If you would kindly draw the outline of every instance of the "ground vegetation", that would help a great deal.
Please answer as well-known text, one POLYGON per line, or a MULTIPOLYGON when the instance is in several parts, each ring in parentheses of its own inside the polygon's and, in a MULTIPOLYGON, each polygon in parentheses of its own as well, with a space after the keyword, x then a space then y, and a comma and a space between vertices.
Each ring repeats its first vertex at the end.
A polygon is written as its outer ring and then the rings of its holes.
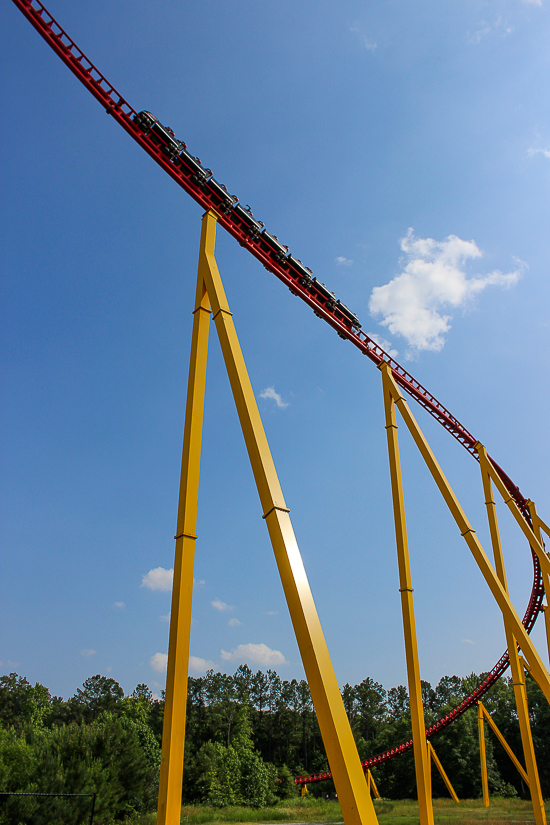
MULTIPOLYGON (((141 684, 128 696, 113 678, 92 675, 68 701, 51 695, 48 689, 13 673, 0 677, 0 792, 35 794, 96 794, 96 825, 147 817, 155 810, 161 750, 164 701, 141 684)), ((211 670, 201 677, 190 677, 188 689, 186 751, 183 781, 183 804, 217 811, 285 809, 299 794, 292 777, 329 770, 307 682, 283 679, 273 670, 253 672, 247 665, 241 665, 232 676, 211 670)), ((387 690, 368 677, 359 684, 343 686, 342 696, 361 760, 390 749, 411 736, 410 714, 407 690, 401 685, 387 690)), ((431 739, 460 799, 480 799, 481 788, 476 710, 472 709, 431 739)), ((85 822, 90 810, 91 796, 69 797, 10 796, 0 803, 0 825, 85 822)), ((550 708, 536 684, 527 678, 531 722, 544 796, 550 796, 550 708)), ((492 734, 486 733, 490 792, 494 798, 528 799, 528 790, 492 734)), ((427 725, 444 715, 467 695, 480 677, 474 674, 465 678, 446 676, 435 686, 422 682, 423 698, 427 725)), ((511 680, 501 677, 483 701, 510 745, 522 761, 520 738, 511 680)), ((389 804, 416 795, 412 752, 377 767, 373 772, 380 791, 389 804)), ((334 799, 334 785, 329 781, 309 785, 308 804, 334 799)), ((445 799, 447 792, 435 770, 433 776, 433 796, 445 799)))

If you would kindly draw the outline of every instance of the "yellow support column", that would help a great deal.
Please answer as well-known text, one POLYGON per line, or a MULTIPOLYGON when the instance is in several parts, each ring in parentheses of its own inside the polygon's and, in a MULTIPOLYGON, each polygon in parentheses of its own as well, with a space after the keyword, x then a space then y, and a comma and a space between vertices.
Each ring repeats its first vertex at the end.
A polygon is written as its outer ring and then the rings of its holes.
POLYGON ((489 801, 488 780, 486 756, 486 751, 484 725, 484 709, 480 701, 478 703, 477 715, 478 719, 478 728, 480 755, 480 759, 482 786, 483 802, 485 807, 489 807, 490 802, 489 801))
POLYGON ((527 786, 529 786, 529 779, 524 769, 510 747, 496 724, 480 700, 478 703, 478 717, 480 712, 485 718, 516 769, 527 786))
POLYGON ((180 824, 189 651, 196 524, 205 386, 210 314, 210 306, 202 275, 205 265, 204 253, 205 229, 203 224, 194 315, 184 432, 176 539, 164 716, 157 819, 158 825, 176 825, 180 824))
MULTIPOLYGON (((393 398, 436 484, 452 515, 503 615, 504 620, 513 632, 529 666, 530 672, 539 685, 546 698, 550 703, 550 677, 532 641, 526 631, 506 592, 454 493, 439 465, 432 451, 391 374, 387 370, 386 377, 393 398)), ((530 534, 528 539, 541 560, 541 568, 546 569, 550 565, 550 561, 527 524, 526 529, 530 534)), ((492 476, 498 488, 498 481, 492 476)))
POLYGON ((458 803, 459 801, 458 797, 432 745, 428 739, 427 745, 429 754, 446 786, 453 801, 458 803))
POLYGON ((434 821, 431 794, 431 769, 426 740, 414 612, 413 597, 401 473, 394 399, 392 391, 390 366, 383 362, 380 366, 383 378, 383 390, 395 527, 404 633, 410 704, 415 767, 420 819, 421 825, 432 825, 434 821))
POLYGON ((265 434, 242 354, 214 255, 217 216, 210 210, 203 219, 206 228, 205 253, 208 264, 204 277, 229 378, 250 460, 291 617, 343 815, 346 825, 375 825, 377 819, 342 700, 301 557, 265 434))
MULTIPOLYGON (((546 604, 543 608, 545 622, 548 651, 548 657, 550 662, 550 576, 547 570, 542 570, 543 583, 546 600, 546 604)), ((542 546, 543 544, 542 531, 543 529, 550 538, 550 528, 540 518, 537 513, 535 503, 530 500, 527 501, 533 524, 533 529, 536 537, 539 541, 542 546)))
POLYGON ((367 783, 369 788, 369 792, 377 799, 381 798, 376 784, 371 772, 369 768, 366 775, 367 783))
MULTIPOLYGON (((505 630, 513 682, 515 699, 525 762, 536 825, 546 825, 546 818, 529 719, 524 671, 520 662, 515 636, 505 620, 505 630)), ((485 448, 478 442, 475 446, 479 456, 483 487, 495 562, 496 573, 507 594, 508 589, 504 562, 492 485, 489 470, 489 460, 485 448)))

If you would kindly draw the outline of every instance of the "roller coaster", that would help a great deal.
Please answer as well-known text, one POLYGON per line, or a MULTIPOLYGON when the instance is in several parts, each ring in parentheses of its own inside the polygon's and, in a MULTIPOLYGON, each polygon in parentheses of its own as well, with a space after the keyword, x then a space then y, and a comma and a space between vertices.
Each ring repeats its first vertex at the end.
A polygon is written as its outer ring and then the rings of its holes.
MULTIPOLYGON (((105 110, 202 209, 216 214, 217 222, 268 270, 312 309, 316 316, 328 323, 341 338, 350 342, 377 367, 386 364, 395 383, 434 418, 479 462, 478 440, 435 397, 361 329, 358 317, 350 310, 273 234, 267 231, 263 222, 255 218, 250 208, 229 192, 199 160, 188 152, 186 144, 180 140, 150 112, 135 110, 93 64, 51 15, 39 0, 12 0, 42 37, 105 110)), ((458 719, 464 712, 473 707, 507 669, 510 660, 508 649, 486 676, 460 704, 425 731, 428 739, 458 719)), ((529 602, 521 623, 529 634, 543 606, 544 582, 538 557, 531 546, 533 581, 529 602)), ((526 525, 533 529, 532 515, 527 500, 505 472, 491 458, 490 460, 511 500, 516 504, 526 525)), ((412 739, 388 751, 369 758, 361 763, 365 772, 412 749, 412 739)), ((295 778, 295 783, 301 785, 331 779, 331 771, 295 778)))

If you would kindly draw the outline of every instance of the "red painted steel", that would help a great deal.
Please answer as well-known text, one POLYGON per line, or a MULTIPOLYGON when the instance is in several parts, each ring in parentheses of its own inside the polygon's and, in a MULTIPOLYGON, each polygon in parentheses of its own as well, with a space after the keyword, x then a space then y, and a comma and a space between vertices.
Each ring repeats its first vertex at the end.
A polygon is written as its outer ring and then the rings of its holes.
MULTIPOLYGON (((301 284, 303 272, 265 240, 262 234, 252 234, 246 222, 231 208, 224 209, 224 200, 195 175, 194 171, 185 161, 185 156, 169 156, 153 133, 146 134, 135 120, 138 114, 89 60, 51 15, 40 0, 12 0, 29 21, 68 67, 105 109, 148 154, 205 210, 214 209, 219 216, 219 224, 276 276, 307 304, 344 339, 348 340, 377 365, 383 361, 389 363, 396 383, 444 427, 477 459, 475 447, 477 440, 436 398, 362 330, 354 327, 338 309, 338 304, 327 300, 322 287, 315 289, 315 283, 301 284)), ((452 722, 466 710, 474 705, 508 667, 509 661, 507 651, 487 676, 465 700, 450 713, 427 730, 426 735, 430 737, 452 722)), ((532 591, 523 622, 529 633, 541 609, 544 592, 538 559, 532 551, 534 574, 532 591)), ((497 464, 493 462, 499 474, 526 521, 532 524, 525 499, 518 488, 497 464)), ((412 740, 362 763, 365 770, 390 759, 412 748, 412 740)), ((295 778, 296 783, 303 784, 331 778, 331 772, 295 778)))

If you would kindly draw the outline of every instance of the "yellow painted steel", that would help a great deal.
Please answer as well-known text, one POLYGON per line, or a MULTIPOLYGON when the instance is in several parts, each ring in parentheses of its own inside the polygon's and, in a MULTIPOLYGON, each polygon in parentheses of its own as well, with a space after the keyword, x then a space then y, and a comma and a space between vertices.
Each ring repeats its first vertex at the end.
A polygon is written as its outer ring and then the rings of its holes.
MULTIPOLYGON (((510 494, 496 470, 490 459, 487 456, 486 468, 491 478, 514 517, 519 526, 539 560, 543 574, 550 575, 550 559, 547 554, 540 538, 531 528, 523 517, 515 501, 510 494)), ((539 520, 540 525, 544 523, 539 520)))
MULTIPOLYGON (((546 599, 546 603, 543 607, 545 622, 549 662, 550 660, 550 576, 547 571, 542 570, 543 583, 546 599)), ((543 545, 542 530, 550 537, 550 527, 543 522, 537 512, 534 501, 528 500, 528 505, 533 524, 533 530, 541 545, 543 545)))
POLYGON ((477 714, 478 722, 478 728, 480 755, 480 761, 482 785, 483 802, 485 807, 489 807, 490 802, 489 798, 488 781, 486 754, 485 734, 484 729, 484 708, 481 702, 478 702, 477 714))
POLYGON ((376 799, 380 799, 381 797, 378 790, 374 779, 370 770, 368 768, 366 776, 369 791, 376 799))
MULTIPOLYGON (((546 825, 546 818, 529 718, 524 670, 520 662, 515 636, 505 619, 505 630, 517 711, 525 763, 536 825, 546 825)), ((478 442, 476 448, 479 457, 481 473, 497 576, 508 594, 508 589, 504 562, 490 472, 490 460, 483 445, 478 442)))
POLYGON ((377 819, 342 700, 301 557, 265 434, 242 354, 214 255, 217 215, 210 210, 203 218, 205 268, 204 277, 239 418, 279 571, 327 754, 346 825, 375 824, 377 819))
MULTIPOLYGON (((434 480, 493 595, 502 613, 505 621, 513 633, 528 663, 531 673, 536 680, 547 699, 550 703, 550 676, 522 623, 475 533, 425 438, 392 376, 388 370, 387 374, 387 384, 394 400, 434 480)), ((534 545, 539 545, 531 530, 530 542, 534 545)))
POLYGON ((480 700, 478 703, 478 717, 481 709, 482 716, 484 716, 493 731, 523 780, 529 786, 529 779, 523 767, 511 749, 494 721, 480 700))
POLYGON ((540 687, 534 675, 531 671, 529 666, 524 657, 520 655, 519 658, 522 666, 524 670, 538 685, 540 689, 540 687))
POLYGON ((427 744, 428 752, 429 756, 434 763, 447 788, 452 799, 458 803, 459 801, 458 797, 433 747, 433 746, 428 739, 427 744))
POLYGON ((203 224, 193 325, 183 444, 176 540, 168 658, 157 819, 159 825, 179 825, 181 808, 189 650, 198 492, 210 314, 210 305, 203 279, 205 264, 203 250, 206 232, 203 224))
POLYGON ((411 578, 399 451, 394 397, 392 391, 391 369, 387 363, 382 363, 380 367, 382 374, 386 426, 397 550, 399 576, 409 692, 415 768, 420 818, 421 825, 431 825, 434 821, 431 795, 430 764, 426 739, 414 611, 412 582, 411 578))

